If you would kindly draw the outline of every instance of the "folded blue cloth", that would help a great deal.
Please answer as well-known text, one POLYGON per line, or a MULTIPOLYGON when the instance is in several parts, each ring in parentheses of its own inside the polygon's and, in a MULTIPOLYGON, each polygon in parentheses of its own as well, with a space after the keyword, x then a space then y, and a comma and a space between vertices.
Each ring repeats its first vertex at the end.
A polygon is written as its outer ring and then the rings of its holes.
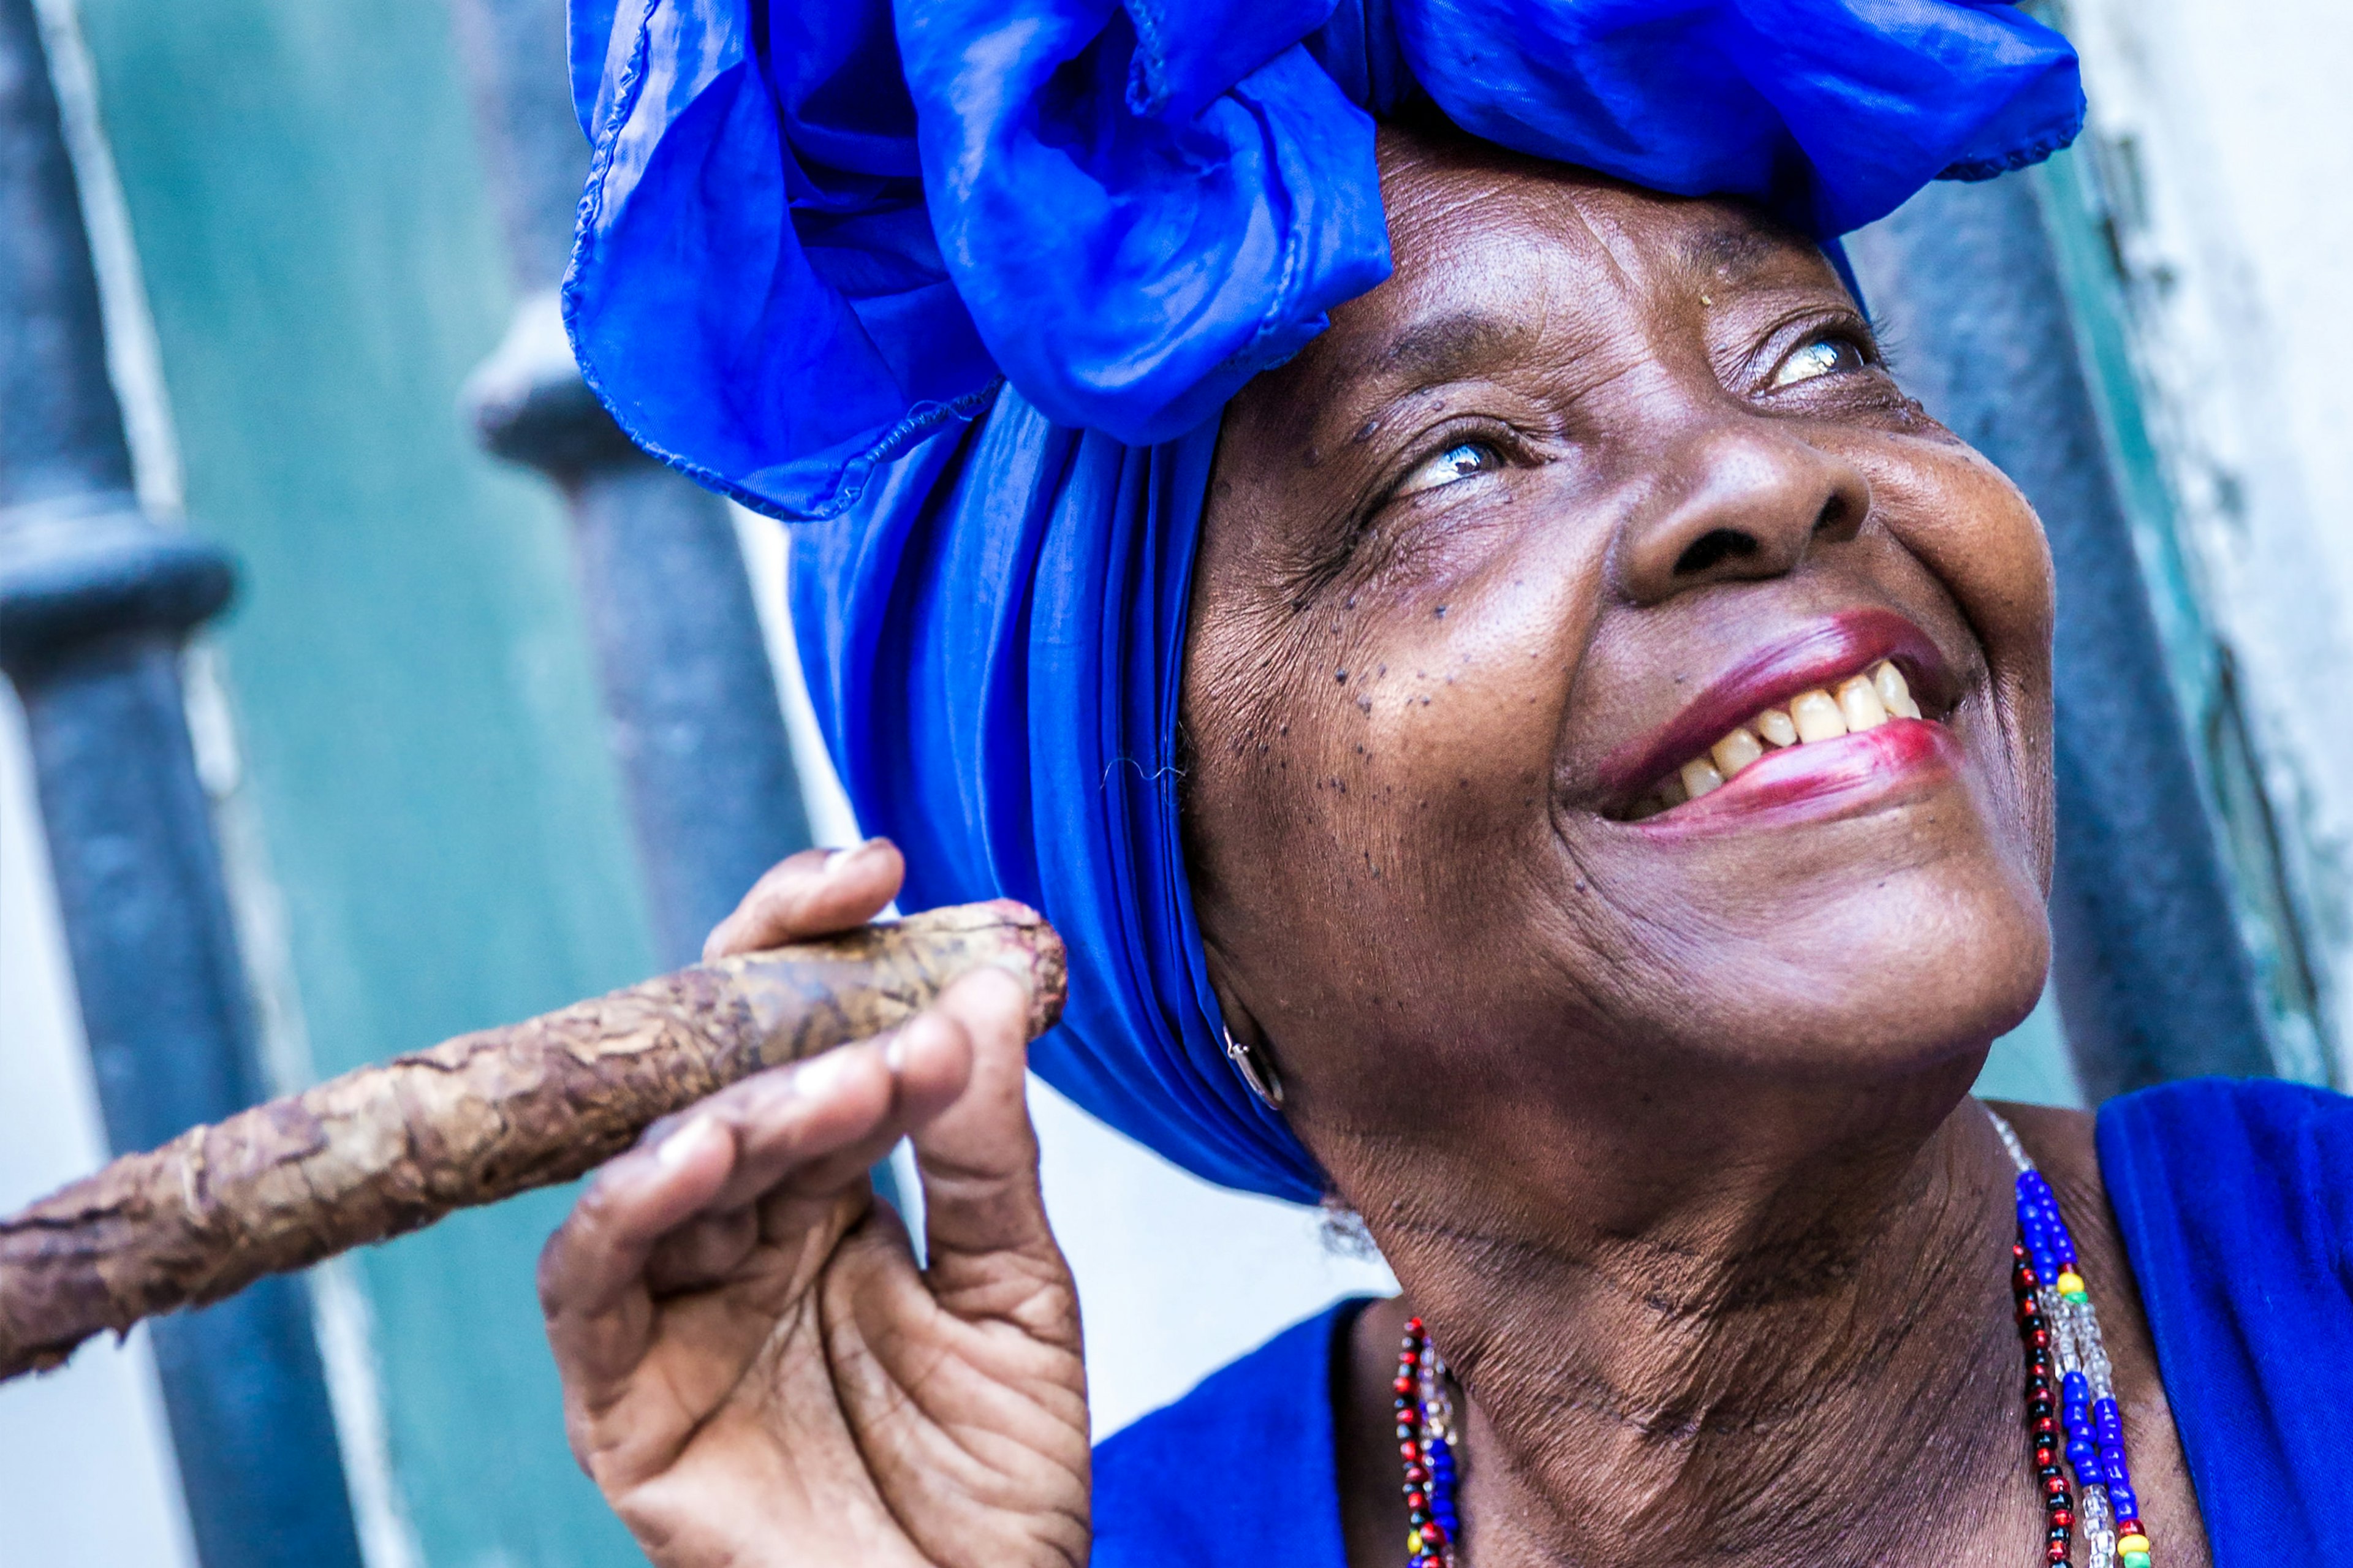
POLYGON ((1744 195, 1819 239, 1881 216, 1934 176, 1981 177, 2043 157, 2073 136, 2084 110, 2073 56, 2059 37, 1994 0, 573 0, 575 95, 595 149, 564 306, 584 374, 644 447, 755 510, 795 520, 797 634, 829 741, 862 822, 908 847, 911 905, 1006 894, 1038 904, 1073 943, 1071 1014, 1032 1059, 1078 1101, 1203 1176, 1261 1192, 1313 1200, 1322 1184, 1313 1163, 1227 1063, 1188 901, 1176 822, 1176 719, 1192 547, 1219 408, 1249 377, 1293 354, 1390 266, 1374 153, 1376 120, 1418 100, 1493 142, 1671 193, 1744 195))

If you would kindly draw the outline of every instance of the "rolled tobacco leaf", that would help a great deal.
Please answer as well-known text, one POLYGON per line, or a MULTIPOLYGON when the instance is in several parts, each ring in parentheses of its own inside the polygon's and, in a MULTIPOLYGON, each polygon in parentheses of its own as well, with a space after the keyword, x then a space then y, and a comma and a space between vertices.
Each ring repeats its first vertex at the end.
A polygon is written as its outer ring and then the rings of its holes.
POLYGON ((93 1333, 231 1295, 259 1279, 427 1226, 452 1212, 575 1178, 624 1150, 651 1123, 758 1071, 892 1028, 927 1007, 955 978, 989 965, 1011 971, 1029 988, 1033 1037, 1058 1016, 1066 983, 1063 946, 1045 920, 1019 903, 998 901, 931 910, 897 923, 693 967, 512 1026, 469 1034, 193 1130, 154 1151, 124 1157, 0 1223, 0 1380, 58 1365, 93 1333))

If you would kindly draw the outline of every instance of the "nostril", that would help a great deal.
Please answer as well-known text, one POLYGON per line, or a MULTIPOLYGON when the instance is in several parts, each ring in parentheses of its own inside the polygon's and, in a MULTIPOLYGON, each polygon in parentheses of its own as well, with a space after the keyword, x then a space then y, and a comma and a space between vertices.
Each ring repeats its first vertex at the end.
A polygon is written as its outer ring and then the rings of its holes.
POLYGON ((1675 563, 1674 574, 1680 576, 1703 573, 1728 559, 1755 555, 1761 546, 1752 535, 1735 530, 1719 528, 1709 531, 1684 550, 1675 563))
POLYGON ((1847 496, 1834 493, 1825 502, 1814 524, 1813 532, 1820 535, 1839 528, 1848 521, 1852 509, 1847 496))

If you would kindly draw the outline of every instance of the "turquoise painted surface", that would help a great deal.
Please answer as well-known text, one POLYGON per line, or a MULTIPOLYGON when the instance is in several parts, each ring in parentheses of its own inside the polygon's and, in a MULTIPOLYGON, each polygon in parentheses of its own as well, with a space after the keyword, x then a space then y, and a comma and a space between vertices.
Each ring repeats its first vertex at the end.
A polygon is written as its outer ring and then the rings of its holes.
MULTIPOLYGON (((290 916, 293 963, 318 1069, 329 1073, 641 977, 652 965, 613 773, 604 745, 559 510, 544 489, 476 455, 454 407, 462 379, 499 337, 512 302, 444 5, 433 0, 82 0, 84 22, 143 265, 185 466, 191 524, 232 546, 247 568, 243 601, 221 637, 252 791, 290 916)), ((368 1252, 359 1268, 375 1315, 392 1455, 403 1500, 431 1568, 582 1568, 641 1561, 569 1458, 530 1283, 537 1248, 565 1199, 544 1194, 368 1252)))
POLYGON ((1972 1090, 1980 1099, 2084 1109, 2085 1100, 2073 1070, 2053 994, 2047 988, 2033 1012, 2020 1026, 1995 1042, 1972 1090))

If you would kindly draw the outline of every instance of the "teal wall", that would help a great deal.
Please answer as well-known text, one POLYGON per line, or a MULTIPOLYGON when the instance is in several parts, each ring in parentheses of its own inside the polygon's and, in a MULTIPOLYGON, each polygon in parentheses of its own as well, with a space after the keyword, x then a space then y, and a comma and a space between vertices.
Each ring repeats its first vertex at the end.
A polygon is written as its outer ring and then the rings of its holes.
MULTIPOLYGON (((444 3, 429 0, 82 0, 83 21, 145 275, 185 464, 191 525, 232 547, 246 570, 241 603, 220 637, 253 799, 288 911, 295 975, 317 1068, 323 1075, 623 984, 651 970, 650 950, 578 618, 560 510, 544 488, 476 454, 455 408, 461 381, 498 339, 512 302, 444 3)), ((363 1255, 359 1272, 374 1310, 393 1458, 402 1495, 430 1568, 584 1568, 640 1561, 569 1458, 531 1287, 536 1250, 567 1200, 551 1194, 473 1215, 363 1255)))

